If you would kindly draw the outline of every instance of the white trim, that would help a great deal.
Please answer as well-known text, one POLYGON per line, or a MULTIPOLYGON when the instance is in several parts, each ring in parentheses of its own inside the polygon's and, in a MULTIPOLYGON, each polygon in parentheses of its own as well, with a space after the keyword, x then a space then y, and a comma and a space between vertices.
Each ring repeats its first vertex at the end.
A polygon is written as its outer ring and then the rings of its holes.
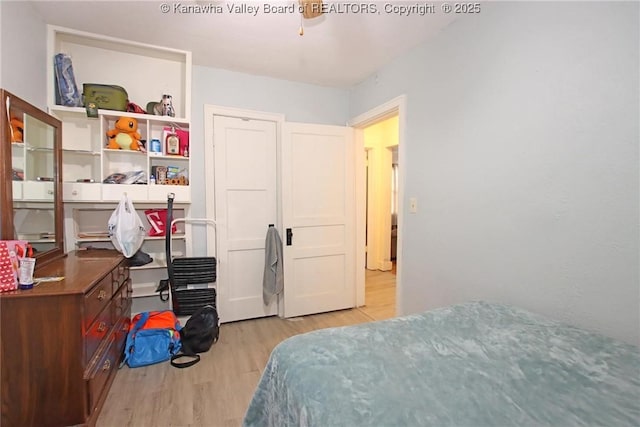
POLYGON ((108 42, 120 44, 124 44, 130 46, 140 47, 146 49, 153 49, 162 52, 173 53, 182 55, 191 53, 191 52, 184 50, 167 47, 156 45, 133 41, 127 39, 108 36, 100 34, 82 31, 66 27, 48 24, 47 26, 50 32, 54 32, 63 33, 69 36, 76 36, 103 42, 108 42))
MULTIPOLYGON (((357 206, 365 207, 366 189, 364 174, 364 142, 362 134, 362 129, 373 124, 396 114, 398 115, 399 136, 398 161, 400 165, 405 165, 405 156, 406 108, 406 95, 401 95, 349 120, 346 125, 356 128, 356 140, 360 149, 356 149, 356 166, 360 172, 357 172, 356 183, 356 194, 357 206)), ((405 183, 405 167, 400 166, 398 180, 399 188, 398 198, 397 259, 396 292, 396 316, 403 315, 402 286, 403 210, 405 183)), ((365 300, 364 270, 365 250, 365 210, 359 209, 356 216, 356 228, 357 232, 356 243, 356 275, 356 301, 358 306, 364 305, 365 300)))

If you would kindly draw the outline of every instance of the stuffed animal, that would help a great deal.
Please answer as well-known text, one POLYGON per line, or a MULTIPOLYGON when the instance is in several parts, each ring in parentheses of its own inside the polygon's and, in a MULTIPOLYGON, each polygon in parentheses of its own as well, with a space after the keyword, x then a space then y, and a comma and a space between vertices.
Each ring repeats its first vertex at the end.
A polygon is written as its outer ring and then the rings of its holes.
POLYGON ((23 135, 24 125, 23 121, 22 121, 17 118, 13 117, 10 121, 11 131, 11 142, 23 142, 23 135))
POLYGON ((141 149, 140 139, 141 135, 137 132, 138 124, 136 119, 127 117, 120 117, 115 123, 115 129, 109 130, 106 134, 109 139, 109 142, 106 148, 114 149, 137 150, 141 149))
POLYGON ((163 97, 160 102, 154 105, 153 110, 153 114, 158 115, 175 117, 175 111, 172 102, 172 96, 166 94, 161 96, 163 97))

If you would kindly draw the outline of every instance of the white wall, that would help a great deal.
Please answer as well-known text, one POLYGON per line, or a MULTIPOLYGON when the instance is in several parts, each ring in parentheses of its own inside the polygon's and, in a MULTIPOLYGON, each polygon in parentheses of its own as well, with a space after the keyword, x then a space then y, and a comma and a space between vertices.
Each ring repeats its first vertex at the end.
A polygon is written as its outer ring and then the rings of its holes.
POLYGON ((38 13, 29 2, 21 1, 0 1, 1 5, 0 24, 0 86, 8 90, 15 95, 46 111, 47 107, 46 96, 46 69, 48 65, 46 55, 46 25, 38 13))
MULTIPOLYGON (((344 125, 349 117, 348 112, 348 91, 344 90, 313 85, 199 66, 193 66, 192 121, 191 147, 192 177, 204 177, 204 157, 195 153, 204 153, 204 105, 213 105, 284 114, 287 121, 337 125, 344 125)), ((204 180, 192 179, 192 207, 191 216, 202 217, 206 215, 205 198, 197 196, 206 193, 204 180)), ((202 227, 194 226, 194 255, 204 255, 206 250, 205 233, 202 227)))
POLYGON ((454 22, 434 39, 397 60, 352 90, 350 98, 352 118, 400 94, 407 94, 406 138, 403 165, 406 173, 402 271, 403 287, 401 312, 406 313, 477 299, 513 304, 636 344, 640 343, 639 230, 639 4, 635 2, 541 2, 537 3, 497 2, 477 15, 454 22), (408 197, 418 197, 419 213, 408 214, 408 197))

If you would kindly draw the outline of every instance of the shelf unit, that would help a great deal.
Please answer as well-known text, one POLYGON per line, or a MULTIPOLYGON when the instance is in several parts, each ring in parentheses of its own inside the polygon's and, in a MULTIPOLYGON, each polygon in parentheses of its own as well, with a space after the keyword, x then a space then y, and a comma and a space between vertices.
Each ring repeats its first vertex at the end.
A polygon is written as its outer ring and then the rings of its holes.
MULTIPOLYGON (((73 243, 73 247, 67 247, 67 251, 78 249, 114 249, 106 230, 109 219, 117 204, 109 204, 67 203, 65 207, 65 228, 67 235, 65 241, 73 243)), ((146 236, 140 250, 150 255, 154 259, 151 263, 141 266, 131 266, 130 271, 133 287, 133 313, 147 310, 146 306, 156 309, 168 308, 164 302, 160 301, 159 294, 155 292, 160 280, 167 278, 167 269, 165 242, 165 236, 146 236)), ((172 257, 191 256, 191 228, 188 224, 178 223, 176 227, 176 232, 172 234, 172 257)), ((152 209, 164 208, 152 203, 134 205, 147 231, 152 229, 144 211, 152 209)), ((174 205, 174 218, 188 218, 189 204, 174 205)))
POLYGON ((174 192, 176 202, 189 202, 191 198, 189 185, 148 185, 148 180, 156 166, 173 167, 188 179, 190 168, 190 156, 166 154, 166 147, 161 143, 162 152, 113 149, 107 148, 107 131, 114 128, 116 121, 121 117, 135 118, 138 122, 138 131, 148 147, 152 139, 163 140, 166 132, 176 129, 184 133, 189 131, 190 124, 187 120, 167 117, 103 110, 99 110, 97 119, 88 119, 84 109, 75 107, 52 106, 49 111, 63 122, 63 200, 68 201, 118 201, 125 191, 133 201, 142 202, 151 201, 166 202, 166 192, 174 192), (144 171, 144 184, 107 184, 102 182, 106 177, 115 173, 125 173, 131 171, 144 171), (79 180, 88 180, 94 182, 76 182, 79 180))
POLYGON ((124 191, 135 202, 166 201, 166 192, 174 192, 176 202, 187 203, 191 200, 190 185, 107 184, 102 181, 111 174, 144 171, 143 182, 147 183, 154 166, 172 166, 188 179, 190 169, 190 157, 167 154, 164 138, 166 129, 177 129, 189 136, 191 96, 191 52, 128 41, 55 26, 48 26, 48 52, 52 65, 54 56, 58 53, 65 53, 71 56, 77 89, 82 92, 83 84, 92 83, 117 85, 126 89, 130 101, 145 108, 148 102, 159 102, 164 94, 172 95, 176 117, 160 116, 99 109, 97 118, 89 118, 84 108, 56 105, 54 65, 48 68, 48 102, 50 113, 63 122, 63 200, 69 202, 105 202, 119 201, 124 191), (107 149, 108 138, 106 134, 120 117, 135 118, 138 122, 138 131, 145 142, 147 152, 107 149), (160 153, 153 153, 148 151, 151 139, 159 139, 164 150, 160 153))
MULTIPOLYGON (((191 52, 151 45, 50 25, 48 29, 48 56, 51 65, 47 69, 48 111, 62 122, 63 195, 65 216, 66 251, 88 247, 112 247, 109 238, 94 233, 105 233, 109 217, 125 193, 135 204, 136 211, 150 230, 144 211, 153 208, 166 208, 168 193, 175 193, 174 217, 189 216, 191 197, 191 185, 151 185, 148 181, 155 167, 171 167, 183 173, 188 180, 191 169, 191 158, 183 155, 168 155, 165 144, 165 129, 175 129, 190 136, 191 104, 191 77, 192 65, 191 52), (96 118, 89 118, 84 107, 70 107, 56 104, 56 90, 53 60, 58 52, 70 55, 77 88, 82 93, 83 84, 101 84, 121 86, 127 91, 128 100, 146 109, 148 102, 159 102, 164 94, 172 95, 175 117, 151 115, 99 109, 96 118), (135 118, 138 123, 138 132, 144 142, 146 152, 108 149, 107 133, 121 117, 135 118), (105 178, 114 173, 125 173, 132 171, 144 171, 144 183, 128 184, 114 184, 104 183, 105 178), (160 153, 150 152, 151 139, 160 139, 162 148, 160 153)), ((155 259, 153 263, 140 267, 132 267, 133 299, 132 312, 166 309, 168 304, 161 302, 155 290, 160 280, 167 278, 164 237, 146 237, 141 249, 155 259)), ((191 256, 191 226, 182 224, 173 239, 173 256, 191 256)))

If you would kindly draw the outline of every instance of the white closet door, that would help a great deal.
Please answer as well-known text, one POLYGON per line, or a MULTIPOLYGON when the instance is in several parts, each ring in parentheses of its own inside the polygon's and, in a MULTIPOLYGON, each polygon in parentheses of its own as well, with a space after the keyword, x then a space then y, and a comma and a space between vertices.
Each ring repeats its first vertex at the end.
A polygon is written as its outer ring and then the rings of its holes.
POLYGON ((278 314, 276 298, 268 307, 263 304, 262 288, 265 252, 265 238, 269 224, 277 224, 277 151, 276 126, 274 122, 214 116, 215 211, 218 239, 218 272, 217 277, 218 305, 221 321, 226 322, 278 314))
POLYGON ((356 299, 355 248, 355 155, 352 128, 294 123, 285 123, 283 131, 282 152, 282 179, 284 263, 284 316, 290 317, 354 307, 356 299), (291 245, 288 244, 286 228, 291 230, 291 245))

